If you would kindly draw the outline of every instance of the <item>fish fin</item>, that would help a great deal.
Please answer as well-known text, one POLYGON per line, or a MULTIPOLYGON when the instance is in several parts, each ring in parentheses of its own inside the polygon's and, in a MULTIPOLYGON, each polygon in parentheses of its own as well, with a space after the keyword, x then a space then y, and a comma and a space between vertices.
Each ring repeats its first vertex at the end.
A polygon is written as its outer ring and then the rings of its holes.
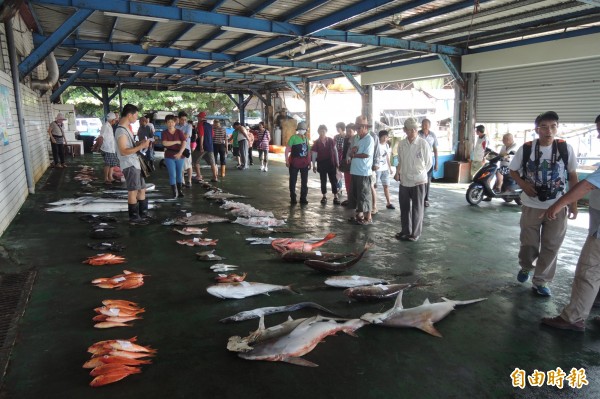
POLYGON ((423 324, 415 326, 415 327, 420 329, 430 334, 431 335, 442 338, 442 336, 440 332, 435 328, 432 321, 431 320, 427 320, 423 322, 423 324))
POLYGON ((296 290, 293 289, 291 284, 286 286, 285 285, 286 289, 295 294, 300 294, 300 292, 296 290))
POLYGON ((423 305, 429 305, 431 304, 428 298, 426 298, 423 303, 423 305))
POLYGON ((356 338, 358 338, 358 335, 353 331, 348 330, 343 332, 347 333, 346 334, 356 338))
POLYGON ((288 317, 287 321, 293 321, 293 318, 292 317, 288 315, 288 317))
POLYGON ((393 307, 395 309, 403 309, 402 300, 403 294, 403 290, 400 290, 398 293, 396 300, 393 307))
POLYGON ((481 298, 470 300, 460 301, 456 301, 448 299, 449 298, 442 297, 441 299, 446 302, 453 302, 455 306, 456 305, 466 305, 479 302, 488 299, 486 298, 481 298))
POLYGON ((265 330, 264 315, 261 315, 259 321, 259 325, 258 329, 259 331, 263 331, 265 330))
POLYGON ((284 362, 300 366, 311 367, 318 367, 318 365, 305 359, 298 357, 288 357, 281 360, 284 362))

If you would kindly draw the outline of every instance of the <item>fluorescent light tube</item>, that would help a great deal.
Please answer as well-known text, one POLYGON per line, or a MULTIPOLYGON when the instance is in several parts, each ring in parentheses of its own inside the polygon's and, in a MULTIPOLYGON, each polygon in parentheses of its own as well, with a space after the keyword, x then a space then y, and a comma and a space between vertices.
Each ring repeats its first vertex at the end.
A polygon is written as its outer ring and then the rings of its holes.
POLYGON ((337 45, 341 45, 346 46, 359 48, 365 46, 362 44, 358 43, 354 43, 338 41, 328 40, 329 39, 314 38, 317 40, 323 43, 337 45))
POLYGON ((145 16, 130 14, 126 14, 111 12, 104 12, 104 15, 109 16, 115 17, 119 17, 131 19, 147 21, 162 22, 169 22, 170 20, 165 18, 153 17, 149 16, 145 16))
POLYGON ((267 36, 275 36, 279 34, 272 32, 267 32, 250 29, 242 28, 227 26, 221 26, 221 30, 235 32, 253 34, 267 36))

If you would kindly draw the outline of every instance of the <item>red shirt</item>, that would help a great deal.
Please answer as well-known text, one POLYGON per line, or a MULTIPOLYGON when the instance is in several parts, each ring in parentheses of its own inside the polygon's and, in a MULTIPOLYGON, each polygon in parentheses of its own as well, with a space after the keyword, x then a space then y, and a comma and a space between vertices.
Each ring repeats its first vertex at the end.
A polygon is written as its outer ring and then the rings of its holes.
POLYGON ((322 142, 320 138, 315 141, 312 148, 312 151, 317 153, 317 162, 324 161, 330 161, 332 165, 338 166, 337 150, 336 145, 332 138, 327 137, 325 143, 322 142))
MULTIPOLYGON (((181 130, 175 129, 174 133, 170 134, 168 130, 164 130, 162 133, 161 138, 162 141, 182 141, 184 146, 186 141, 184 133, 181 130)), ((181 146, 182 145, 176 144, 171 146, 165 147, 165 158, 169 158, 174 159, 174 155, 180 150, 181 146)))

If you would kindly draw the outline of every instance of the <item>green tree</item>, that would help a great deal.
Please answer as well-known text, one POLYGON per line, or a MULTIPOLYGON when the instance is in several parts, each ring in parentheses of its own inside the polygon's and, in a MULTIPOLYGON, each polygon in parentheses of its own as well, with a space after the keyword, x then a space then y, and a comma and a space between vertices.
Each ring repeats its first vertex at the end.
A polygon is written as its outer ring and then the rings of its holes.
MULTIPOLYGON (((186 111, 190 116, 204 110, 209 114, 217 114, 233 116, 235 106, 225 94, 217 93, 205 93, 170 91, 123 89, 122 94, 123 104, 131 103, 139 107, 142 114, 154 110, 175 111, 186 111)), ((104 117, 102 103, 86 89, 82 87, 69 87, 62 95, 63 103, 75 105, 77 117, 104 117)), ((110 103, 110 110, 118 110, 119 104, 117 95, 110 103)))

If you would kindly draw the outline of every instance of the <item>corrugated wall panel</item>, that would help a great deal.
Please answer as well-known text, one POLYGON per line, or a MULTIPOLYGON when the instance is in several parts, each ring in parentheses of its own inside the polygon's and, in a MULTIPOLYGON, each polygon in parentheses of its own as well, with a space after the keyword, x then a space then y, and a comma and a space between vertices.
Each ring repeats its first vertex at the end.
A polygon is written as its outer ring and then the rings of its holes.
POLYGON ((600 58, 589 59, 494 71, 480 72, 478 78, 476 100, 476 121, 492 123, 532 122, 539 113, 551 110, 556 111, 559 115, 561 122, 578 123, 591 123, 600 112, 600 58))

